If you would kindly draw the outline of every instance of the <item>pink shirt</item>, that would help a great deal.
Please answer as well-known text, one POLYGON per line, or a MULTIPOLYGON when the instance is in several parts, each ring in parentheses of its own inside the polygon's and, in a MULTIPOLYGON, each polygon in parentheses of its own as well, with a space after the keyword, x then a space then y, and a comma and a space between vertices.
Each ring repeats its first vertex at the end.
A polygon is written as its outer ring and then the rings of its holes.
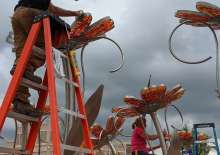
POLYGON ((145 138, 141 137, 141 133, 142 134, 144 133, 144 129, 136 127, 133 131, 132 133, 131 142, 131 148, 132 152, 137 151, 143 151, 147 153, 151 150, 147 147, 146 140, 145 138))

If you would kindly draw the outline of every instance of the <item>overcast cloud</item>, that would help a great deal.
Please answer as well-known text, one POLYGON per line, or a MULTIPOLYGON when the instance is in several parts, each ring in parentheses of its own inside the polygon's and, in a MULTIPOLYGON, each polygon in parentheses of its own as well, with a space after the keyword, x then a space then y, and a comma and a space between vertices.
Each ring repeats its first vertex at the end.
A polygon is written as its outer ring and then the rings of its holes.
MULTIPOLYGON (((177 55, 188 60, 197 60, 211 56, 214 58, 204 64, 194 65, 189 65, 183 64, 175 60, 170 54, 168 48, 168 38, 173 28, 178 24, 178 20, 174 16, 175 11, 179 9, 185 9, 194 10, 196 1, 168 0, 170 1, 158 0, 119 0, 89 0, 81 0, 77 2, 69 0, 53 0, 54 3, 64 8, 76 10, 82 9, 92 13, 94 21, 105 16, 110 16, 115 22, 115 28, 110 32, 107 35, 119 43, 124 52, 125 58, 125 64, 122 70, 114 74, 107 73, 109 69, 116 67, 119 63, 119 54, 114 46, 107 41, 99 41, 88 46, 85 53, 86 77, 86 82, 87 94, 91 94, 101 82, 105 87, 102 108, 98 118, 99 122, 103 123, 111 113, 111 108, 116 106, 125 105, 122 98, 126 95, 133 95, 139 97, 139 92, 147 83, 149 75, 152 74, 152 84, 156 84, 165 83, 170 89, 176 84, 180 83, 186 90, 186 92, 182 99, 175 104, 183 111, 186 123, 192 123, 213 122, 217 125, 218 135, 220 132, 220 126, 219 122, 220 114, 220 101, 215 95, 214 91, 216 87, 215 76, 215 57, 214 40, 212 35, 207 28, 193 28, 189 26, 185 26, 178 31, 175 36, 174 45, 177 55)), ((9 71, 14 57, 11 51, 11 46, 5 43, 5 39, 11 28, 9 18, 12 14, 12 9, 17 1, 0 1, 0 5, 4 6, 0 11, 0 18, 1 22, 0 31, 0 87, 0 99, 1 101, 10 79, 9 71)), ((169 115, 170 123, 174 123, 178 117, 175 112, 171 110, 169 115)), ((209 0, 209 2, 220 6, 219 0, 209 0)), ((72 17, 64 19, 70 24, 73 19, 72 17)), ((158 112, 162 115, 159 116, 163 122, 162 112, 158 112)))

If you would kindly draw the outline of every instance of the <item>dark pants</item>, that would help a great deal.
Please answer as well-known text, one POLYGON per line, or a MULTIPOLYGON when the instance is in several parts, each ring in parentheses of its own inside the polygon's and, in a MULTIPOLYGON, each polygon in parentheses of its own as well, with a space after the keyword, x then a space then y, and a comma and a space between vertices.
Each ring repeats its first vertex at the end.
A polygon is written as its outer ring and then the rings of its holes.
MULTIPOLYGON (((13 15, 11 19, 12 26, 14 34, 14 46, 16 57, 15 62, 14 60, 14 65, 15 67, 20 57, 24 45, 32 25, 34 17, 37 15, 38 15, 42 12, 41 11, 36 9, 23 7, 18 7, 20 8, 17 8, 13 15)), ((34 53, 32 53, 32 55, 30 59, 26 68, 26 72, 27 71, 32 74, 34 74, 35 71, 44 64, 45 60, 46 59, 40 59, 34 55, 36 54, 34 53)), ((29 103, 29 101, 28 99, 30 95, 28 88, 23 86, 19 86, 18 90, 17 88, 15 99, 17 99, 23 102, 24 103, 29 103)), ((37 46, 43 48, 44 46, 43 31, 41 31, 38 37, 36 44, 37 46)))
POLYGON ((154 154, 150 154, 143 151, 136 151, 131 153, 133 154, 131 155, 152 155, 154 154))

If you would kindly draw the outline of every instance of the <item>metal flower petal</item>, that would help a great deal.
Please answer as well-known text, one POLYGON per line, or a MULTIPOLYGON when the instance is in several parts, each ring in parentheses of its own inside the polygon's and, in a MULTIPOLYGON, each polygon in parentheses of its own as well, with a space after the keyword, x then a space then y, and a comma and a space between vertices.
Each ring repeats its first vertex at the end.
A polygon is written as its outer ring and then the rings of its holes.
POLYGON ((95 124, 91 127, 91 131, 92 135, 93 135, 97 138, 99 138, 103 130, 104 130, 101 125, 96 123, 97 124, 95 124))
POLYGON ((117 108, 113 108, 112 111, 112 112, 117 114, 115 115, 118 117, 126 118, 138 116, 140 115, 136 110, 134 107, 128 107, 124 108, 116 107, 117 108))
POLYGON ((176 85, 172 90, 168 91, 163 99, 162 101, 161 99, 161 105, 163 106, 167 106, 165 105, 171 104, 171 102, 175 101, 181 98, 183 95, 185 91, 182 87, 181 85, 176 85))
POLYGON ((116 117, 115 121, 115 125, 114 126, 116 130, 119 130, 121 128, 125 121, 125 118, 121 117, 116 117))
POLYGON ((197 10, 203 13, 213 17, 220 16, 220 8, 215 5, 211 4, 207 2, 197 2, 196 5, 197 10))
POLYGON ((114 118, 115 117, 111 116, 109 117, 108 118, 106 124, 106 130, 109 132, 113 130, 114 130, 114 118))
POLYGON ((124 102, 129 105, 137 107, 141 106, 140 105, 145 103, 144 100, 139 99, 133 96, 125 96, 124 98, 124 102))
POLYGON ((177 17, 182 19, 187 20, 194 22, 204 22, 202 23, 208 22, 211 18, 211 17, 207 15, 200 12, 193 11, 187 10, 178 10, 175 15, 177 17))
POLYGON ((92 18, 91 14, 87 13, 82 14, 81 16, 77 17, 75 21, 71 26, 70 38, 74 38, 78 37, 83 34, 90 24, 92 20, 92 18))

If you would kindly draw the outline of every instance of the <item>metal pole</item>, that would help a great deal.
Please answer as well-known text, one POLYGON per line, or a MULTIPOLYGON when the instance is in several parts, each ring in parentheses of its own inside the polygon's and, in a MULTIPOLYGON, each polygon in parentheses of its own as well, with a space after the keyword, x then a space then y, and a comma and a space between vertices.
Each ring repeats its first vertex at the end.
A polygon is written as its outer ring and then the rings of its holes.
POLYGON ((217 135, 215 129, 215 127, 213 127, 213 131, 215 139, 216 149, 217 155, 220 155, 220 152, 218 144, 217 135))
POLYGON ((151 113, 150 115, 152 119, 158 135, 159 137, 159 139, 163 155, 167 155, 167 150, 165 141, 162 131, 159 120, 158 120, 156 112, 151 113))
POLYGON ((22 122, 22 149, 25 149, 25 146, 27 142, 28 130, 28 123, 24 122, 22 122))
POLYGON ((113 155, 117 155, 117 153, 115 148, 112 143, 112 142, 109 141, 108 144, 110 148, 111 152, 113 155))

